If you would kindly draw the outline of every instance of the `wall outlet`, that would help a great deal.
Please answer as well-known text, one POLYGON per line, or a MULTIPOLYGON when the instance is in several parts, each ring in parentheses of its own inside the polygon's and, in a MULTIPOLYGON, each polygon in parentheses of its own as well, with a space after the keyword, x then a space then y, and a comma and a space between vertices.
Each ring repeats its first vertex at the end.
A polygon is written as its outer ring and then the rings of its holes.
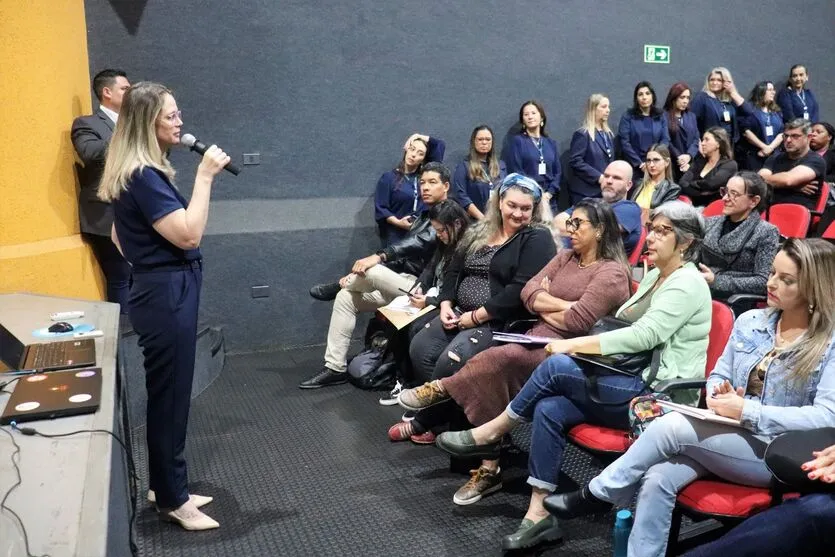
POLYGON ((260 153, 243 153, 243 165, 260 165, 260 153))
POLYGON ((270 296, 269 285, 259 285, 257 286, 251 286, 251 298, 265 298, 270 296))

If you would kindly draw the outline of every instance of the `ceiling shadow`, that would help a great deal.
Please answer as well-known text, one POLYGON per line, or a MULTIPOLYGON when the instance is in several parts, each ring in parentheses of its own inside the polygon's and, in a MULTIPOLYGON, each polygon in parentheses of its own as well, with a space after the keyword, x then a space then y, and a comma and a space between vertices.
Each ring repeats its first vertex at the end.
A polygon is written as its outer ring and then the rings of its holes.
POLYGON ((107 0, 122 22, 129 35, 134 36, 136 35, 141 21, 144 10, 147 4, 148 0, 107 0))

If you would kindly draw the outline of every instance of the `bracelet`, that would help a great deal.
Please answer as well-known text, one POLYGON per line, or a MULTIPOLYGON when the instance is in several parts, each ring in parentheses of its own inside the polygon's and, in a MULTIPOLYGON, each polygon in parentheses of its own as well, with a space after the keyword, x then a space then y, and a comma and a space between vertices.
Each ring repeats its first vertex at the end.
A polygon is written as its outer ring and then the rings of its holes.
POLYGON ((477 319, 476 314, 476 310, 474 310, 470 312, 471 316, 471 319, 476 326, 480 326, 483 324, 477 319))

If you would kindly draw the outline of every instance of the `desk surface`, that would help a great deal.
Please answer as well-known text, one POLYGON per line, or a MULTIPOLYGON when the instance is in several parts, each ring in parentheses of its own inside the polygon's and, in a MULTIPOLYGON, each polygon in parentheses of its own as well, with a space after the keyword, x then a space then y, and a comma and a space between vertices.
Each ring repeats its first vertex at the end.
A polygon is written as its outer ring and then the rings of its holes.
MULTIPOLYGON (((12 433, 21 449, 19 457, 22 482, 12 493, 6 504, 18 514, 25 525, 32 555, 48 554, 52 557, 92 557, 105 555, 107 544, 107 524, 111 471, 111 454, 115 441, 108 435, 86 433, 59 439, 32 437, 12 433)), ((24 423, 44 433, 60 433, 83 429, 104 429, 113 432, 116 407, 116 358, 119 324, 119 305, 110 303, 85 301, 26 294, 0 294, 0 322, 26 344, 45 341, 32 335, 32 331, 50 324, 49 315, 57 311, 83 310, 86 316, 78 322, 92 323, 105 334, 96 340, 97 367, 102 367, 101 407, 95 414, 24 423)), ((0 515, 0 555, 25 555, 22 532, 12 517, 5 512, 0 515)), ((8 436, 0 433, 0 498, 17 480, 10 456, 14 449, 8 436)), ((5 407, 9 395, 1 394, 0 410, 5 407)), ((1 373, 0 382, 5 382, 1 373)), ((13 385, 5 388, 12 391, 13 385)))

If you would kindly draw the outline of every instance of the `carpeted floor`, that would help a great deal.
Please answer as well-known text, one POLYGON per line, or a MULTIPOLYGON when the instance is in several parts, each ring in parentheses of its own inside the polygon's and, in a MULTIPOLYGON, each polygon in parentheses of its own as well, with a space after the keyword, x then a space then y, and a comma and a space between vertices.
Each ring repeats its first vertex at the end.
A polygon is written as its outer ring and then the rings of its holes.
MULTIPOLYGON (((219 530, 191 533, 159 520, 147 502, 139 506, 136 539, 143 557, 184 556, 481 556, 501 555, 500 536, 515 530, 525 511, 529 494, 524 453, 509 454, 503 462, 505 489, 468 507, 453 505, 452 495, 468 478, 449 471, 449 458, 435 447, 389 442, 385 432, 401 415, 401 408, 379 406, 377 393, 361 391, 347 384, 313 391, 300 391, 296 384, 321 366, 321 347, 281 352, 229 356, 222 375, 192 403, 187 452, 192 492, 215 496, 215 501, 203 510, 222 524, 219 530)), ((565 541, 527 554, 539 555, 610 556, 612 514, 562 523, 565 541)), ((578 483, 590 480, 602 463, 571 447, 567 455, 560 489, 573 489, 578 483)), ((141 427, 132 434, 143 501, 147 489, 145 431, 141 427)))

